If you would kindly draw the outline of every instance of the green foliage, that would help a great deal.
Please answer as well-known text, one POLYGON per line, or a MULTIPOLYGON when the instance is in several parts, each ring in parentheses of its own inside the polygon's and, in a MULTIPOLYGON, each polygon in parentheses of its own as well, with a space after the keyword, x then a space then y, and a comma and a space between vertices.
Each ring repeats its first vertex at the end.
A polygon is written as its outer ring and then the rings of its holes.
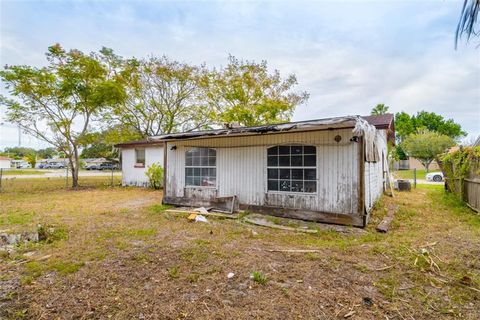
POLYGON ((377 104, 371 111, 371 115, 380 115, 388 113, 390 107, 385 105, 386 104, 377 104))
POLYGON ((296 106, 306 102, 309 95, 305 92, 298 93, 290 91, 297 83, 297 79, 293 74, 284 79, 280 75, 279 71, 269 72, 266 60, 259 63, 252 61, 246 61, 230 56, 228 66, 218 71, 214 70, 207 80, 206 94, 207 104, 215 107, 217 122, 230 123, 236 123, 240 125, 250 126, 283 122, 290 120, 296 106))
POLYGON ((163 183, 163 177, 164 171, 163 167, 156 163, 151 164, 153 165, 148 166, 146 171, 145 173, 147 176, 149 180, 149 186, 152 188, 157 190, 161 188, 163 183))
POLYGON ((425 168, 428 173, 428 168, 430 164, 439 154, 444 153, 446 149, 455 145, 454 140, 448 136, 435 132, 426 130, 416 134, 409 135, 401 144, 402 149, 406 151, 406 155, 419 159, 425 167, 425 168))
POLYGON ((253 281, 254 281, 262 285, 266 285, 268 282, 268 278, 260 272, 259 271, 255 271, 253 272, 252 273, 252 277, 253 281))
POLYGON ((50 148, 40 149, 37 152, 37 156, 41 159, 50 159, 54 158, 57 154, 57 152, 55 148, 54 148, 48 147, 50 148))
POLYGON ((36 154, 34 153, 29 153, 31 154, 27 154, 24 158, 25 161, 30 164, 32 168, 35 168, 36 162, 36 154))
POLYGON ((467 177, 472 173, 474 175, 480 175, 480 172, 471 172, 472 166, 480 167, 480 145, 475 147, 470 147, 460 148, 456 151, 444 154, 440 158, 442 165, 442 169, 447 177, 454 179, 463 179, 467 177))
POLYGON ((444 119, 444 117, 433 112, 420 111, 415 115, 411 116, 404 112, 400 112, 395 115, 395 122, 396 136, 400 142, 402 141, 410 135, 426 129, 435 132, 445 135, 456 140, 466 135, 466 133, 462 130, 460 125, 456 123, 451 119, 444 119))
POLYGON ((10 158, 18 160, 22 159, 28 155, 36 153, 35 149, 31 148, 23 147, 8 147, 4 149, 3 154, 8 155, 10 158))
POLYGON ((60 151, 64 153, 73 165, 72 176, 72 186, 77 188, 78 180, 79 149, 83 144, 85 139, 92 130, 91 122, 100 115, 100 111, 109 106, 119 104, 126 96, 118 78, 104 62, 94 53, 87 55, 76 49, 66 51, 58 43, 48 48, 46 55, 48 65, 40 68, 25 65, 7 66, 0 73, 0 78, 4 83, 12 99, 0 95, 0 104, 7 108, 7 121, 19 125, 23 131, 36 137, 50 144, 60 151), (46 123, 46 127, 37 125, 46 123))
POLYGON ((104 57, 113 68, 118 68, 126 94, 126 99, 120 104, 115 105, 104 114, 105 118, 110 119, 116 124, 133 131, 142 137, 153 136, 173 132, 193 130, 207 127, 214 115, 211 108, 206 104, 203 97, 205 78, 208 78, 208 72, 203 66, 199 67, 171 60, 164 56, 160 58, 154 57, 146 59, 124 59, 110 52, 104 52, 104 57))

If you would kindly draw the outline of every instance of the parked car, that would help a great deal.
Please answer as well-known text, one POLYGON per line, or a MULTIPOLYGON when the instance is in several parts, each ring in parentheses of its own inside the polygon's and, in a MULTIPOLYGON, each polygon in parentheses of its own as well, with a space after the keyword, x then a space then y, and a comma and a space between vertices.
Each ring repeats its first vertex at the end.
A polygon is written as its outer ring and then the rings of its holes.
POLYGON ((443 173, 441 172, 433 172, 426 174, 426 179, 427 181, 442 182, 444 179, 443 173))
POLYGON ((21 163, 17 165, 16 168, 19 169, 30 169, 31 167, 32 166, 28 163, 21 163))
POLYGON ((87 170, 115 170, 119 169, 119 166, 117 164, 113 163, 102 163, 98 164, 93 164, 84 168, 87 170))
POLYGON ((43 166, 44 169, 62 169, 66 168, 65 164, 58 162, 50 162, 52 163, 48 163, 43 166))

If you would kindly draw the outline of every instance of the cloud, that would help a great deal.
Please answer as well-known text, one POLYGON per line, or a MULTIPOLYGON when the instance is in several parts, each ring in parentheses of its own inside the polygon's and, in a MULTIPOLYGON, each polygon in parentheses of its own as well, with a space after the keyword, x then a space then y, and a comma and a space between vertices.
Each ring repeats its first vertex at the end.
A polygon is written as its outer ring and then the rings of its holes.
MULTIPOLYGON (((44 53, 49 45, 59 41, 65 48, 77 48, 88 52, 107 46, 124 56, 168 55, 172 58, 192 63, 204 63, 217 67, 226 63, 228 54, 248 59, 267 60, 270 67, 280 70, 282 74, 296 73, 299 83, 298 89, 310 92, 309 103, 297 109, 294 115, 295 120, 351 114, 367 114, 376 103, 390 104, 392 111, 406 111, 412 113, 423 109, 439 113, 456 121, 473 134, 480 134, 480 54, 473 46, 461 46, 457 52, 453 48, 453 36, 460 8, 457 2, 420 1, 414 2, 383 1, 313 2, 237 2, 165 2, 161 1, 115 2, 2 2, 1 42, 0 46, 2 63, 40 65, 45 64, 44 53)), ((0 146, 6 144, 2 134, 0 146)))

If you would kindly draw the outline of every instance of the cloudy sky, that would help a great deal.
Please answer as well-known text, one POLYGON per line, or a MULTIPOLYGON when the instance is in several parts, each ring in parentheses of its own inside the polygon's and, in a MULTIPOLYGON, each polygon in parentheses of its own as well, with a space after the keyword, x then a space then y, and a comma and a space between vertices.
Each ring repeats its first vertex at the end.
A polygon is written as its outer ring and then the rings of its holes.
MULTIPOLYGON (((24 64, 41 66, 45 63, 44 54, 48 46, 58 42, 66 48, 77 48, 86 52, 95 51, 104 46, 114 49, 116 53, 127 57, 165 54, 174 59, 196 64, 205 62, 210 66, 223 66, 229 54, 251 60, 267 60, 270 67, 284 74, 295 73, 299 81, 298 90, 306 90, 311 94, 308 103, 297 108, 293 120, 299 120, 356 114, 368 114, 373 105, 384 103, 390 106, 393 112, 403 111, 414 113, 420 110, 434 111, 458 122, 472 135, 480 135, 480 49, 477 42, 462 44, 454 51, 454 33, 460 10, 461 1, 310 1, 232 2, 182 1, 175 2, 153 1, 13 1, 1 0, 0 33, 1 65, 24 64)), ((17 145, 17 130, 5 124, 0 126, 0 148, 17 145)), ((22 144, 37 147, 44 145, 30 137, 22 136, 22 144)), ((0 123, 6 111, 0 108, 0 123)))

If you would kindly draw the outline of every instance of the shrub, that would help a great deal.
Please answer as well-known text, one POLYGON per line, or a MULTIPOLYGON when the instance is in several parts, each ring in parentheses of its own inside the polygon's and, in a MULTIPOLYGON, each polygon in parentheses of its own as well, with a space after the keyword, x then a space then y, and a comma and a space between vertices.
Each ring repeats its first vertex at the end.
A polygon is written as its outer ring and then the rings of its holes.
POLYGON ((153 165, 148 166, 147 170, 145 174, 146 174, 149 180, 149 186, 154 189, 158 190, 162 187, 163 179, 163 175, 164 171, 163 167, 156 163, 151 164, 153 165))

